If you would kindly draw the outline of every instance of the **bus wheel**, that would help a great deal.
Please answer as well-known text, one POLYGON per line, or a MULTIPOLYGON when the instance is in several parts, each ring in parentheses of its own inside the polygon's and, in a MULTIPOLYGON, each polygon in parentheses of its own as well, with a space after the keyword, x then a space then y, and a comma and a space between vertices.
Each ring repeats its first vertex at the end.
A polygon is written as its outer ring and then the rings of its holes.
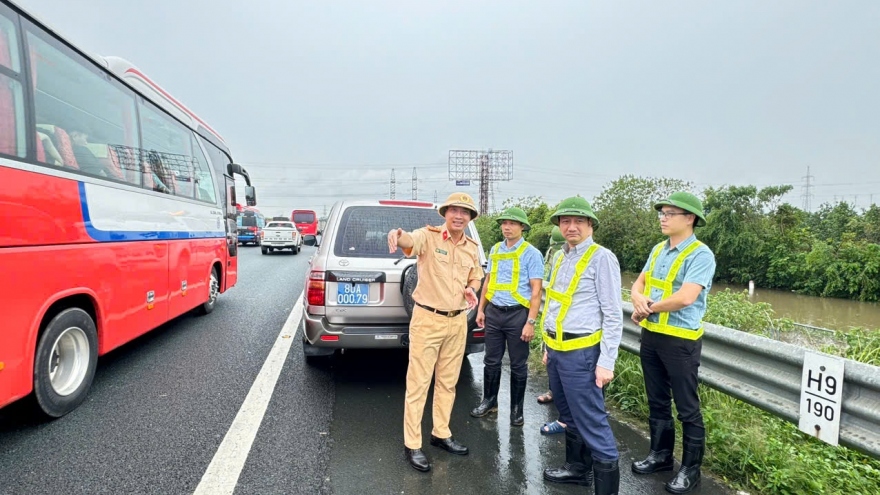
POLYGON ((70 308, 61 312, 50 321, 40 339, 36 351, 34 369, 34 395, 38 406, 43 413, 50 417, 57 418, 69 413, 84 401, 90 389, 95 373, 98 354, 97 336, 95 323, 87 312, 79 308, 70 308))
POLYGON ((219 277, 216 268, 213 268, 209 280, 209 296, 207 301, 197 308, 199 314, 206 315, 210 313, 214 310, 215 304, 220 292, 219 289, 219 277))

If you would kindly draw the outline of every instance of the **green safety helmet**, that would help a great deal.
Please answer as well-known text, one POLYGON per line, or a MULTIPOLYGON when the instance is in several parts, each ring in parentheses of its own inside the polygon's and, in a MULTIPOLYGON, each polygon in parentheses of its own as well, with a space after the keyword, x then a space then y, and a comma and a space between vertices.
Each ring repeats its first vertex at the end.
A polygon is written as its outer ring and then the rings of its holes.
POLYGON ((530 231, 530 225, 526 213, 521 208, 515 207, 508 208, 500 215, 495 219, 500 225, 503 220, 509 220, 521 223, 523 227, 523 231, 530 231))
POLYGON ((697 217, 694 226, 697 227, 704 226, 706 222, 701 201, 693 194, 685 192, 675 192, 666 199, 659 202, 654 205, 654 210, 661 211, 663 206, 673 206, 681 209, 693 214, 697 217))
POLYGON ((551 244, 560 244, 565 242, 565 239, 560 230, 558 226, 554 226, 551 232, 551 244))
POLYGON ((552 215, 550 220, 555 225, 559 226, 559 218, 562 216, 576 216, 591 218, 593 228, 597 227, 599 223, 598 219, 592 209, 590 204, 586 199, 578 196, 565 199, 558 205, 557 209, 552 215))

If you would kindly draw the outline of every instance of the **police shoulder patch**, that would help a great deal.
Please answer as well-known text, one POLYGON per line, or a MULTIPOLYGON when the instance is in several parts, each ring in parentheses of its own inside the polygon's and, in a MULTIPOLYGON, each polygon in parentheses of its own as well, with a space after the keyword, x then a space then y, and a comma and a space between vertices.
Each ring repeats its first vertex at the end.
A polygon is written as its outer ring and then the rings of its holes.
POLYGON ((427 224, 426 229, 431 232, 439 233, 443 230, 440 227, 428 225, 427 224))

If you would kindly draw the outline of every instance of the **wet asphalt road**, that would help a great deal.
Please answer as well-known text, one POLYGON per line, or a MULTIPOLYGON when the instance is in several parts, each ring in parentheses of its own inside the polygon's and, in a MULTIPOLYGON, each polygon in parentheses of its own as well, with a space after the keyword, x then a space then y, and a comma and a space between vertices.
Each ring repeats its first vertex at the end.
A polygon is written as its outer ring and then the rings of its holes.
MULTIPOLYGON (((0 410, 0 494, 87 493, 132 493, 189 494, 195 490, 243 402, 302 289, 310 248, 295 256, 285 253, 263 257, 257 248, 242 247, 238 285, 220 297, 215 311, 206 317, 183 316, 101 358, 90 396, 80 408, 63 418, 48 422, 34 418, 24 402, 0 410)), ((507 377, 502 384, 501 419, 475 420, 466 414, 481 396, 482 354, 471 356, 464 363, 451 425, 455 436, 471 448, 471 455, 457 458, 424 443, 434 468, 428 475, 414 471, 403 460, 402 421, 406 352, 349 352, 317 367, 304 365, 297 334, 237 484, 235 494, 333 493, 338 494, 459 493, 593 493, 583 488, 552 485, 541 480, 542 468, 563 461, 563 436, 540 436, 538 426, 553 418, 554 409, 533 401, 546 385, 532 379, 527 397, 525 428, 510 428, 507 421, 507 377)), ((622 455, 622 494, 659 494, 669 473, 634 480, 628 471, 628 459, 645 449, 647 441, 624 426, 614 424, 622 455)), ((706 481, 698 493, 730 493, 706 481)), ((424 424, 425 439, 430 436, 430 398, 424 424)))

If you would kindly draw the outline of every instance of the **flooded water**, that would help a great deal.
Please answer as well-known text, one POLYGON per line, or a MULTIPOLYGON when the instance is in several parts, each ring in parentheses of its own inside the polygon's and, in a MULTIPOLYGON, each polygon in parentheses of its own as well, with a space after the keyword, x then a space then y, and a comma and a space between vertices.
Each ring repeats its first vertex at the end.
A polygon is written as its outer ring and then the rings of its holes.
MULTIPOLYGON (((765 302, 771 304, 777 317, 784 317, 803 324, 827 328, 844 330, 853 327, 860 327, 872 329, 880 329, 880 304, 841 299, 816 297, 798 294, 791 292, 767 289, 756 287, 751 300, 755 302, 765 302)), ((745 286, 733 285, 721 283, 714 283, 710 293, 722 291, 728 288, 734 291, 748 290, 745 286)), ((623 288, 630 288, 639 274, 623 273, 622 278, 623 288)))

